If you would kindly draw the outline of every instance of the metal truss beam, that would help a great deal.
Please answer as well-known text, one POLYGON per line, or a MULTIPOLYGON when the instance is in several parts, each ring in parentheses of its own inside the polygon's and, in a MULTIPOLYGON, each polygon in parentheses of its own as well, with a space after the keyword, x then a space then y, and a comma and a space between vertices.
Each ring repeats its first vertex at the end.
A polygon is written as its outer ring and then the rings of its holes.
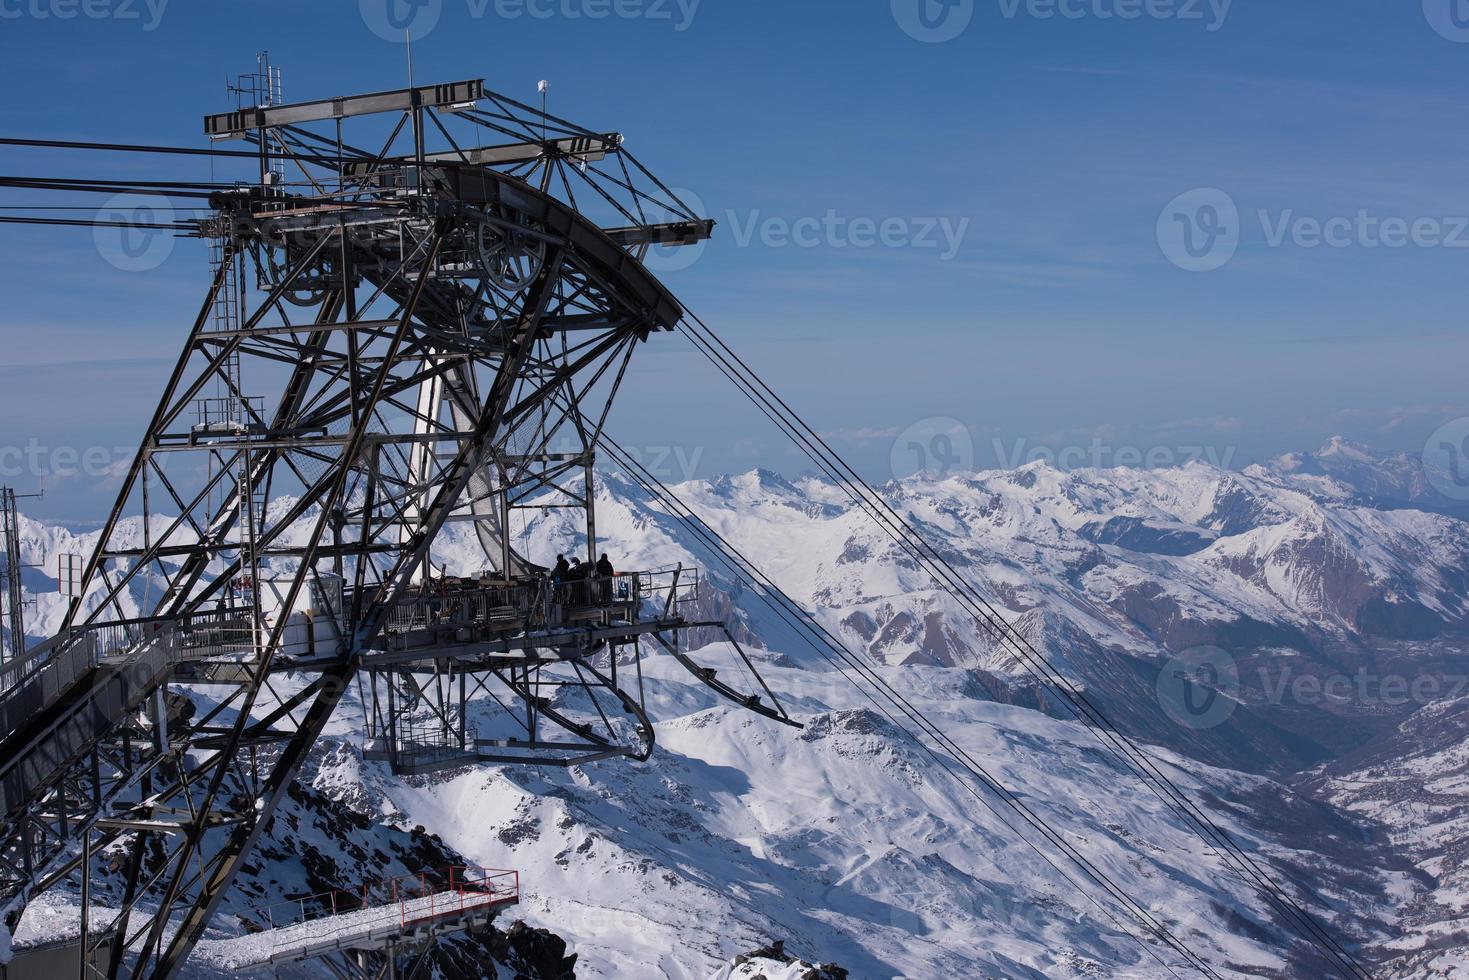
POLYGON ((262 130, 327 120, 337 120, 360 116, 419 108, 470 107, 485 94, 483 79, 456 82, 304 103, 248 109, 208 116, 204 120, 204 133, 214 139, 238 138, 253 130, 262 130))

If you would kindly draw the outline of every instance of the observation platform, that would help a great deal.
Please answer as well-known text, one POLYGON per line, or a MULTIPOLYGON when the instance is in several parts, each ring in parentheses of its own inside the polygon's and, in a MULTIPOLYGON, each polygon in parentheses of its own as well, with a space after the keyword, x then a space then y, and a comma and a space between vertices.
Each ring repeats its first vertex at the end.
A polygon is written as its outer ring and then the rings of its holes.
POLYGON ((698 572, 681 567, 661 572, 639 572, 561 582, 539 577, 510 582, 446 579, 390 607, 378 638, 359 655, 364 675, 372 680, 363 758, 385 762, 399 775, 420 775, 481 763, 529 763, 567 766, 617 756, 645 757, 652 744, 652 725, 641 702, 621 687, 619 648, 635 645, 644 636, 660 637, 691 626, 682 611, 699 597, 698 572), (468 720, 467 703, 493 683, 527 705, 524 715, 516 715, 509 732, 468 720), (598 718, 574 719, 548 697, 561 687, 579 688, 598 718), (631 745, 618 740, 609 717, 626 716, 637 736, 631 745), (552 722, 558 737, 547 739, 539 733, 539 718, 552 722))
POLYGON ((201 941, 196 948, 197 961, 220 969, 248 973, 267 973, 276 965, 347 952, 373 952, 423 941, 439 934, 483 925, 504 909, 520 903, 519 872, 465 866, 374 882, 356 889, 332 891, 245 912, 239 917, 261 931, 230 939, 201 941))
MULTIPOLYGON (((453 867, 369 883, 356 888, 330 891, 246 911, 237 917, 253 932, 227 939, 202 939, 195 949, 196 964, 245 975, 273 976, 275 966, 343 953, 365 953, 417 947, 437 936, 485 925, 503 910, 520 903, 519 872, 466 866, 453 867)), ((0 980, 48 980, 76 974, 81 954, 77 931, 78 921, 74 916, 61 928, 71 933, 48 943, 17 946, 11 963, 0 965, 0 980)), ((90 958, 93 969, 105 962, 115 937, 109 934, 91 938, 97 947, 90 958)))
POLYGON ((699 575, 694 569, 680 568, 657 572, 639 572, 566 582, 537 579, 503 582, 451 578, 435 584, 420 595, 401 600, 388 611, 383 630, 364 654, 364 663, 373 668, 410 667, 425 660, 492 658, 520 664, 530 660, 564 659, 557 651, 573 656, 593 652, 609 640, 625 639, 684 626, 683 608, 699 597, 699 575))
MULTIPOLYGON (((53 778, 169 681, 226 684, 247 682, 242 663, 256 656, 257 635, 247 610, 223 608, 168 620, 139 620, 79 629, 33 648, 24 659, 0 666, 0 816, 11 816, 44 793, 53 778)), ((573 659, 595 652, 605 644, 676 629, 686 624, 679 609, 698 597, 698 571, 678 568, 564 582, 538 578, 510 581, 444 578, 391 605, 377 639, 360 654, 367 669, 409 673, 427 668, 472 671, 573 659)), ((314 595, 308 609, 290 611, 282 649, 271 665, 274 672, 301 671, 338 660, 354 596, 339 588, 334 596, 314 595)))

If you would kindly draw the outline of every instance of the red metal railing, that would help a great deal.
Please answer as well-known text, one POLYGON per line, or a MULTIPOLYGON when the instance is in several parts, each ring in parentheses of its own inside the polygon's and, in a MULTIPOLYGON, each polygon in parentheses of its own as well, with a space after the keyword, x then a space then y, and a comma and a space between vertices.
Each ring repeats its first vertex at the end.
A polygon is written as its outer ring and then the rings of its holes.
POLYGON ((250 918, 262 920, 257 925, 280 934, 273 945, 276 949, 347 934, 372 931, 392 924, 403 929, 482 908, 519 902, 519 871, 488 869, 475 866, 456 866, 367 883, 357 888, 334 890, 258 908, 250 918))
POLYGON ((399 895, 400 924, 404 927, 487 905, 516 903, 519 899, 519 871, 503 871, 465 866, 448 868, 447 887, 436 887, 426 874, 396 879, 399 895))

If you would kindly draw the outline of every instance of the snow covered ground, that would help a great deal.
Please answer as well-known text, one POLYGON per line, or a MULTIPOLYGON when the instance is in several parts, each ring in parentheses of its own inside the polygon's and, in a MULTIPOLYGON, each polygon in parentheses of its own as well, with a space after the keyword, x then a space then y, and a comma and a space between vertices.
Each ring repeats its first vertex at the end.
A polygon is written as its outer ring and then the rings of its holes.
MULTIPOLYGON (((523 873, 522 917, 566 937, 579 955, 578 976, 706 980, 775 938, 807 962, 838 962, 856 977, 1167 977, 1180 965, 1053 850, 1033 848, 971 783, 936 763, 731 580, 715 575, 705 596, 710 616, 731 616, 773 687, 806 728, 791 731, 720 702, 669 658, 644 651, 659 748, 647 763, 605 762, 563 772, 489 766, 402 780, 360 757, 360 704, 345 702, 304 776, 309 788, 282 816, 230 909, 315 889, 354 862, 342 842, 374 834, 394 856, 377 877, 415 870, 412 848, 523 873)), ((1119 721, 1152 744, 1155 759, 1241 846, 1290 882, 1301 902, 1372 957, 1431 952, 1435 976, 1467 969, 1456 863, 1415 844, 1432 837, 1455 855, 1469 834, 1457 806, 1455 719, 1442 722, 1414 783, 1393 767, 1402 742, 1370 760, 1374 785, 1395 780, 1391 806, 1352 788, 1356 770, 1300 772, 1384 743, 1423 705, 1270 697, 1282 664, 1301 674, 1452 666, 1469 639, 1469 526, 1451 514, 1379 505, 1364 488, 1356 450, 1340 447, 1236 474, 1197 464, 1164 471, 1060 471, 1042 466, 885 487, 960 568, 1119 721), (1157 676, 1172 655, 1215 644, 1239 667, 1233 717, 1213 729, 1182 727, 1160 705, 1157 676)), ((1058 714, 965 614, 830 485, 755 472, 676 488, 700 513, 879 669, 992 773, 1225 976, 1312 977, 1332 975, 1150 790, 1124 774, 1089 730, 1058 714)), ((620 570, 711 562, 682 529, 614 473, 598 492, 598 529, 620 570)), ((552 514, 526 526, 518 546, 530 556, 555 555, 575 537, 574 519, 552 514)), ((465 526, 450 525, 435 559, 467 573, 484 561, 465 526)), ((62 529, 28 524, 32 560, 54 569, 54 554, 88 546, 62 529)), ((55 624, 56 601, 41 594, 38 633, 55 624)), ((242 931, 227 915, 214 939, 242 931)), ((586 708, 563 691, 567 713, 586 708)))
MULTIPOLYGON (((333 725, 341 742, 321 753, 310 777, 316 790, 359 804, 374 800, 383 821, 425 826, 470 860, 523 869, 523 916, 568 938, 581 957, 578 976, 704 978, 739 953, 780 938, 807 959, 840 963, 859 977, 1014 976, 1170 976, 1178 961, 1109 918, 1116 908, 1072 867, 1034 851, 965 781, 941 769, 844 681, 767 660, 761 667, 777 692, 789 695, 807 727, 798 733, 717 702, 666 656, 645 663, 658 727, 659 752, 646 764, 604 763, 565 772, 483 767, 425 779, 397 780, 361 760, 351 744, 352 713, 340 713, 333 725)), ((961 744, 1227 976, 1288 976, 1291 936, 1261 911, 1262 902, 1151 793, 1121 773, 1085 728, 1021 708, 977 700, 960 671, 912 666, 889 671, 961 744)), ((1261 777, 1208 769, 1158 750, 1159 762, 1200 801, 1230 801, 1213 812, 1235 838, 1262 858, 1311 869, 1312 885, 1339 909, 1329 917, 1353 931, 1386 915, 1392 871, 1334 865, 1258 828, 1344 822, 1261 777)))

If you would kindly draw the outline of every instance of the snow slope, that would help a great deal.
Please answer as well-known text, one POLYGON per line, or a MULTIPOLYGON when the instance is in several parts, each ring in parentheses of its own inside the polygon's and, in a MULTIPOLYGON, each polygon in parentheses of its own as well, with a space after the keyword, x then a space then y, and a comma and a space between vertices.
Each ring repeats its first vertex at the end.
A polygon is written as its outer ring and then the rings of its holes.
MULTIPOLYGON (((567 938, 579 955, 578 976, 709 978, 739 954, 781 937, 810 961, 840 963, 856 976, 1171 976, 1172 953, 1136 938, 1137 928, 1053 851, 1033 848, 989 796, 940 766, 803 646, 670 518, 618 474, 607 473, 598 492, 598 532, 621 570, 687 563, 712 571, 704 596, 709 615, 734 620, 772 685, 807 727, 795 733, 716 701, 668 658, 646 655, 658 750, 647 764, 608 762, 560 772, 485 766, 427 778, 399 779, 360 758, 356 703, 344 703, 310 765, 300 811, 277 820, 272 844, 243 882, 235 908, 347 877, 342 841, 378 834, 477 864, 522 870, 526 897, 518 914, 567 938)), ((1452 664, 1465 637, 1469 526, 1445 514, 1373 506, 1351 482, 1292 463, 1234 474, 1197 463, 1164 471, 1060 471, 1038 464, 1018 470, 903 482, 882 489, 964 573, 1123 725, 1153 743, 1160 764, 1246 849, 1294 883, 1299 900, 1372 955, 1422 951, 1459 963, 1459 935, 1423 907, 1451 904, 1452 869, 1412 849, 1413 809, 1394 814, 1320 783, 1288 787, 1294 770, 1350 753, 1402 725, 1420 705, 1273 701, 1256 665, 1317 672, 1452 664), (1170 656, 1205 643, 1224 648, 1241 669, 1237 712, 1215 730, 1180 727, 1159 708, 1157 677, 1170 656)), ((833 485, 757 472, 676 487, 694 508, 946 728, 951 736, 1226 976, 1331 975, 1152 793, 1122 773, 1088 730, 1073 721, 833 485)), ((526 525, 517 546, 535 558, 575 546, 576 521, 554 511, 526 525)), ((56 554, 88 548, 86 536, 27 523, 28 558, 54 571, 56 554)), ((452 524, 436 547, 436 562, 470 573, 484 561, 467 527, 452 524)), ((60 606, 42 593, 36 633, 55 627, 60 606)), ((1460 832, 1455 810, 1442 832, 1460 832)))

